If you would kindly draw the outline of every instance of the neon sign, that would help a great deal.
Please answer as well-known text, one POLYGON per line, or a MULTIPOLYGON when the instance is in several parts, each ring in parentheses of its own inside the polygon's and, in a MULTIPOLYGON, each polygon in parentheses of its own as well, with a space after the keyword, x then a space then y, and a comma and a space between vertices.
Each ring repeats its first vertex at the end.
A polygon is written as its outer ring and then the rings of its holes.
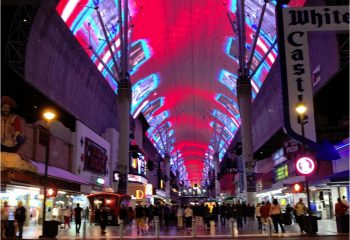
POLYGON ((307 157, 304 156, 297 159, 295 163, 296 167, 297 173, 301 175, 309 175, 314 173, 316 169, 316 162, 313 158, 307 157))

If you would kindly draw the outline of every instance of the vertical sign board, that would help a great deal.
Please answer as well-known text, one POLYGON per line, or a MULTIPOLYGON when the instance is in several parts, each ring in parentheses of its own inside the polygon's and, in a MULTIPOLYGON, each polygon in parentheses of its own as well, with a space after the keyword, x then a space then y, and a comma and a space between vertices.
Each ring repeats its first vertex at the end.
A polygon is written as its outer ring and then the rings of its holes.
POLYGON ((308 32, 317 31, 336 31, 349 29, 349 6, 332 6, 292 8, 282 8, 281 4, 288 3, 288 1, 280 1, 276 6, 279 43, 279 48, 281 60, 281 66, 283 86, 285 121, 285 127, 289 135, 305 143, 315 142, 316 138, 314 118, 312 81, 309 58, 308 43, 308 32), (308 118, 308 122, 305 128, 305 137, 301 137, 301 128, 295 108, 297 103, 301 101, 307 105, 307 110, 306 114, 308 118))

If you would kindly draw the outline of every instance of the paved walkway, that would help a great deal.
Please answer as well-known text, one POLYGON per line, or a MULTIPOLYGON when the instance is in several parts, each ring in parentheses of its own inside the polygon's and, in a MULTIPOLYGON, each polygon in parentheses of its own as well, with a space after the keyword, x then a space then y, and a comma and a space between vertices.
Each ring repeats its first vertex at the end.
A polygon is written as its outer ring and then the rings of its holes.
MULTIPOLYGON (((106 230, 106 234, 101 235, 100 227, 95 225, 86 224, 84 229, 84 224, 82 224, 80 235, 76 235, 75 230, 75 225, 73 222, 70 229, 60 229, 57 238, 60 239, 119 239, 119 226, 108 226, 106 230)), ((231 238, 230 229, 228 226, 224 227, 220 225, 216 228, 213 225, 209 230, 205 230, 203 226, 198 226, 196 232, 196 237, 203 239, 226 239, 231 238)), ((318 220, 318 233, 314 236, 327 236, 327 239, 333 239, 333 236, 337 236, 334 239, 349 239, 349 234, 342 235, 338 235, 336 231, 336 225, 334 220, 318 220)), ((248 221, 244 226, 243 229, 238 231, 238 237, 241 238, 251 239, 256 237, 266 239, 270 238, 269 232, 263 232, 257 229, 257 221, 252 222, 248 221)), ((159 235, 161 239, 186 239, 193 238, 193 232, 184 230, 179 231, 175 226, 170 226, 169 228, 161 227, 159 235)), ((124 234, 124 239, 152 239, 156 238, 155 230, 154 228, 150 228, 142 234, 138 235, 137 230, 135 225, 134 225, 125 229, 124 234)), ((296 239, 304 238, 308 238, 308 235, 304 234, 300 234, 299 227, 296 223, 285 227, 286 233, 271 234, 271 237, 280 237, 296 239)), ((29 226, 24 228, 24 232, 23 237, 26 239, 37 239, 41 234, 41 226, 29 226)))

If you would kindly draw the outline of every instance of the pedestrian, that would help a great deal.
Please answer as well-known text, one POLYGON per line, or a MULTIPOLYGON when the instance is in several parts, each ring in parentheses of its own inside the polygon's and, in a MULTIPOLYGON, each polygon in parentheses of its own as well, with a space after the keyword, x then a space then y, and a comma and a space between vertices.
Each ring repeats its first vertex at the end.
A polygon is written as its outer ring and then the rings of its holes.
POLYGON ((187 230, 187 231, 191 231, 192 223, 193 211, 188 203, 186 210, 185 208, 184 213, 185 219, 185 223, 187 230))
POLYGON ((64 218, 63 215, 64 217, 63 210, 64 212, 63 206, 61 203, 60 206, 58 208, 58 214, 57 219, 59 222, 60 229, 61 228, 63 228, 62 225, 64 221, 63 218, 64 218))
POLYGON ((74 209, 74 214, 76 226, 76 235, 77 235, 81 234, 78 232, 80 231, 82 214, 83 209, 81 208, 79 203, 77 203, 77 207, 75 208, 74 209))
POLYGON ((133 221, 133 220, 135 217, 135 212, 133 208, 131 207, 128 208, 127 217, 127 222, 128 226, 130 226, 131 228, 133 221))
POLYGON ((182 230, 183 228, 183 220, 184 210, 181 205, 179 205, 177 211, 176 215, 177 219, 177 225, 179 230, 182 230))
POLYGON ((270 220, 270 207, 271 205, 268 200, 266 203, 263 200, 262 205, 260 208, 261 221, 263 225, 263 230, 266 231, 266 224, 268 224, 270 220))
POLYGON ((243 202, 240 207, 241 211, 239 212, 242 214, 240 214, 242 218, 242 227, 243 225, 243 221, 244 223, 245 224, 246 224, 246 220, 249 212, 248 211, 248 207, 245 202, 243 202))
POLYGON ((148 208, 148 226, 150 227, 154 226, 154 207, 151 203, 148 208))
POLYGON ((169 226, 170 218, 170 209, 168 205, 169 204, 165 204, 164 209, 163 207, 164 222, 166 228, 170 227, 169 226))
POLYGON ((246 207, 238 201, 239 202, 235 205, 234 210, 236 216, 237 222, 237 227, 238 229, 242 229, 243 227, 243 220, 245 217, 244 208, 246 211, 246 207))
POLYGON ((278 225, 280 226, 282 233, 285 233, 285 231, 281 221, 281 209, 280 205, 277 200, 276 198, 275 200, 274 198, 273 203, 270 208, 270 215, 272 219, 274 225, 275 233, 278 233, 278 225))
POLYGON ((219 207, 217 203, 214 203, 214 205, 212 211, 212 220, 214 220, 215 226, 218 226, 218 219, 219 211, 219 207))
POLYGON ((293 211, 294 213, 294 208, 289 204, 287 204, 285 214, 286 218, 285 216, 285 220, 284 224, 287 225, 291 225, 292 223, 292 219, 295 223, 296 222, 294 218, 293 211))
POLYGON ((304 203, 302 198, 300 198, 298 203, 296 204, 294 208, 295 210, 295 215, 296 221, 299 225, 301 234, 304 230, 305 231, 303 224, 303 219, 307 211, 307 209, 304 203))
POLYGON ((140 233, 140 229, 141 231, 142 235, 144 231, 145 217, 145 213, 144 208, 140 205, 142 204, 138 204, 135 209, 136 222, 137 228, 137 232, 138 236, 140 233))
MULTIPOLYGON (((347 206, 348 208, 349 206, 349 205, 348 201, 347 201, 345 196, 342 196, 342 200, 341 200, 343 204, 347 206)), ((349 209, 347 209, 345 213, 347 215, 349 215, 349 209)))
POLYGON ((206 230, 209 230, 210 228, 210 212, 209 205, 207 204, 205 204, 204 209, 204 221, 206 230))
POLYGON ((1 209, 1 238, 4 239, 6 238, 6 232, 8 224, 9 210, 8 202, 6 201, 4 201, 4 204, 1 209))
POLYGON ((221 205, 220 206, 219 211, 220 215, 220 219, 221 225, 225 227, 226 225, 226 204, 224 203, 221 205))
MULTIPOLYGON (((341 199, 339 198, 338 197, 337 202, 335 205, 335 211, 336 221, 337 229, 338 233, 344 233, 348 232, 348 228, 346 232, 346 230, 344 224, 345 220, 344 217, 346 216, 346 212, 349 208, 349 206, 345 205, 341 199)), ((348 225, 348 222, 347 223, 348 225)))
POLYGON ((257 219, 258 223, 258 229, 261 230, 262 228, 261 215, 260 210, 261 204, 259 203, 258 202, 255 208, 255 215, 257 219))
POLYGON ((66 227, 67 224, 69 229, 70 227, 70 221, 72 213, 70 207, 69 209, 68 205, 64 211, 64 230, 66 227))
POLYGON ((18 236, 19 239, 22 239, 23 235, 23 226, 25 221, 26 215, 26 211, 21 200, 20 202, 19 200, 17 208, 15 212, 15 219, 17 223, 19 233, 18 236))
POLYGON ((101 204, 101 206, 99 212, 100 214, 99 215, 100 219, 99 219, 101 231, 101 234, 105 234, 106 232, 106 228, 108 221, 108 213, 107 209, 104 204, 101 204))
POLYGON ((122 222, 123 220, 124 226, 124 227, 127 226, 127 220, 128 222, 127 218, 128 212, 126 211, 128 211, 125 205, 122 205, 119 213, 119 217, 122 222))

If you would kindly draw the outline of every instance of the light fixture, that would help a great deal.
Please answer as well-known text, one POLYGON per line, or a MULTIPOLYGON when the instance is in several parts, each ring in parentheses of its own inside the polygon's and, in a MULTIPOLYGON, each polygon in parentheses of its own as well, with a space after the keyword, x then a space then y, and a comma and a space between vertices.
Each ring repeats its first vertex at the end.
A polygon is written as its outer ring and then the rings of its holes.
POLYGON ((296 112, 300 114, 304 114, 307 110, 307 108, 304 102, 300 102, 296 104, 296 109, 295 107, 296 112))
POLYGON ((51 110, 45 110, 43 114, 44 118, 48 121, 50 121, 56 117, 56 114, 51 110))

